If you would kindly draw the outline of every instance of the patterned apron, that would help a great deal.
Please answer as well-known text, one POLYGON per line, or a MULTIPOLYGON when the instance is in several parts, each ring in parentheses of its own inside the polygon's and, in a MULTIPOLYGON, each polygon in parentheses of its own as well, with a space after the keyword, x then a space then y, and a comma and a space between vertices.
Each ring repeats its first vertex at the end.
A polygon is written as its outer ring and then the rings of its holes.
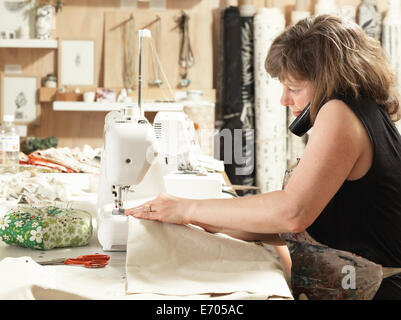
MULTIPOLYGON (((350 252, 333 249, 314 240, 305 230, 299 233, 287 233, 278 235, 287 243, 292 261, 291 276, 291 287, 294 299, 326 300, 371 300, 377 292, 384 278, 392 276, 401 272, 401 268, 386 268, 369 260, 350 252)), ((283 183, 283 189, 287 184, 292 174, 294 169, 286 171, 283 183)))

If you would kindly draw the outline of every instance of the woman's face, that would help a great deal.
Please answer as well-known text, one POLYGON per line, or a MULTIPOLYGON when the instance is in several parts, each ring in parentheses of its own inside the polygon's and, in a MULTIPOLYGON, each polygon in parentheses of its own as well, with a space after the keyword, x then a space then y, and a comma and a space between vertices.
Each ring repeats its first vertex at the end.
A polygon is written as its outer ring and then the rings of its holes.
POLYGON ((311 100, 314 92, 314 87, 311 81, 303 81, 297 80, 290 76, 289 76, 282 81, 283 87, 283 91, 282 96, 280 102, 283 106, 288 106, 291 110, 294 116, 297 117, 311 100))

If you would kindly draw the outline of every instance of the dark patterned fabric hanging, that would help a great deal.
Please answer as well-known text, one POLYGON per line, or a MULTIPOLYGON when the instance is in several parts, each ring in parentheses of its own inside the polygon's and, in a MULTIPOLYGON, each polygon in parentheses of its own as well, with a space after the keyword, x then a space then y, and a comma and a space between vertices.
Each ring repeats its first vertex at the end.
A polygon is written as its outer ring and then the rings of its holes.
POLYGON ((240 117, 242 112, 241 85, 242 60, 241 59, 241 20, 238 7, 231 6, 225 9, 223 16, 223 29, 224 37, 223 52, 224 56, 223 63, 223 70, 224 70, 222 82, 223 87, 221 95, 222 99, 223 117, 224 122, 221 133, 224 138, 219 140, 220 150, 220 159, 224 160, 225 170, 232 184, 241 184, 242 181, 241 176, 236 174, 236 170, 237 166, 234 155, 234 150, 242 149, 242 139, 234 139, 234 134, 236 129, 242 129, 242 124, 240 117))
MULTIPOLYGON (((254 185, 254 135, 253 131, 254 123, 253 101, 254 97, 253 66, 253 40, 252 27, 253 23, 252 18, 246 17, 241 17, 238 7, 231 6, 224 11, 223 20, 223 29, 224 39, 223 52, 224 60, 221 98, 222 96, 223 117, 224 123, 221 130, 226 133, 221 135, 227 139, 220 139, 220 159, 225 161, 225 170, 232 184, 245 185, 254 185), (227 131, 231 134, 226 138, 227 131), (244 40, 244 46, 241 44, 244 40), (231 151, 229 154, 227 150, 231 151)), ((236 191, 241 196, 254 192, 244 191, 236 191)))
POLYGON ((224 80, 224 19, 225 7, 222 7, 219 13, 219 32, 218 39, 219 37, 218 48, 218 64, 216 87, 216 99, 215 108, 216 108, 215 112, 216 126, 220 127, 223 122, 223 101, 224 83, 223 78, 224 80))
MULTIPOLYGON (((241 94, 243 107, 241 117, 243 133, 243 142, 242 153, 245 160, 245 163, 242 169, 245 175, 243 175, 241 184, 244 185, 255 186, 255 120, 254 116, 255 112, 255 100, 254 63, 254 45, 253 28, 254 12, 250 12, 240 13, 241 17, 241 48, 242 70, 242 87, 241 94)), ((254 194, 255 190, 248 190, 243 191, 243 195, 254 194)))
POLYGON ((224 43, 223 47, 224 59, 224 72, 223 83, 224 87, 223 98, 224 119, 228 120, 234 117, 239 117, 242 111, 241 90, 241 74, 242 70, 241 51, 241 20, 238 7, 231 6, 226 9, 224 13, 224 43))

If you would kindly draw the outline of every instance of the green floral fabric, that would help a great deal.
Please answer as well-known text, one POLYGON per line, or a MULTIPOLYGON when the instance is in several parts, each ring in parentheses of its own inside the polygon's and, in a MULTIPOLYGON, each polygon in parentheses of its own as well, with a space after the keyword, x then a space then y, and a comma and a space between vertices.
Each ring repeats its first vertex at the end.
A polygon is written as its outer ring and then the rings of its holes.
POLYGON ((37 249, 46 250, 61 247, 71 247, 87 245, 91 239, 92 233, 92 218, 90 213, 86 211, 72 208, 64 209, 56 207, 18 207, 6 213, 0 220, 0 239, 8 244, 37 249))

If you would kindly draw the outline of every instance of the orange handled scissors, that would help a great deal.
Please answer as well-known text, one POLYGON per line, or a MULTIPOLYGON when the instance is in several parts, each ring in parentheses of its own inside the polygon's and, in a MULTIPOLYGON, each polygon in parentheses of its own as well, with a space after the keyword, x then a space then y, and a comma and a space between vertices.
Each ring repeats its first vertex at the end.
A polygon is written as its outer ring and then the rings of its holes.
POLYGON ((76 258, 59 258, 47 261, 39 262, 38 263, 38 264, 43 265, 59 265, 63 264, 72 265, 82 265, 87 268, 102 268, 106 266, 110 257, 107 255, 96 254, 94 255, 83 255, 76 258))

